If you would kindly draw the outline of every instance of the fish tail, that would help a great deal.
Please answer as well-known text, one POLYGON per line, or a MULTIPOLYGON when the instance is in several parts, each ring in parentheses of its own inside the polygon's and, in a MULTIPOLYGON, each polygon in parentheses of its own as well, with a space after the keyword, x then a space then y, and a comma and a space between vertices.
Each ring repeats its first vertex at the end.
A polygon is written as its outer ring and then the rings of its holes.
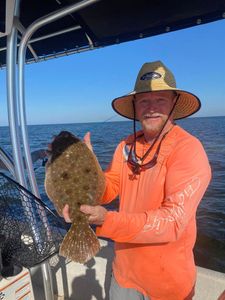
POLYGON ((61 243, 59 254, 72 260, 79 263, 84 263, 91 259, 94 255, 95 256, 100 249, 100 244, 98 239, 94 232, 91 228, 88 223, 83 223, 78 225, 76 224, 72 224, 68 232, 64 238, 62 244, 61 243))

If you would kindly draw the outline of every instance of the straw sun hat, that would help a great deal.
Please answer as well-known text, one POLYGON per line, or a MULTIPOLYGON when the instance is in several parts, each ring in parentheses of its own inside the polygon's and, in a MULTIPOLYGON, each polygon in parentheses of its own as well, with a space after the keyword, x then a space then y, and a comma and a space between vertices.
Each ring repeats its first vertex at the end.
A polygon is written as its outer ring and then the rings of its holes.
POLYGON ((134 113, 133 106, 132 102, 135 94, 151 92, 160 91, 174 91, 179 95, 179 99, 174 109, 174 119, 181 119, 189 116, 193 114, 199 110, 201 106, 201 103, 198 97, 193 94, 186 91, 180 90, 176 88, 176 84, 174 76, 168 68, 160 61, 155 61, 157 62, 146 63, 143 65, 138 75, 135 85, 134 91, 126 95, 117 98, 113 100, 112 105, 113 109, 119 114, 125 117, 130 119, 134 119, 134 113))

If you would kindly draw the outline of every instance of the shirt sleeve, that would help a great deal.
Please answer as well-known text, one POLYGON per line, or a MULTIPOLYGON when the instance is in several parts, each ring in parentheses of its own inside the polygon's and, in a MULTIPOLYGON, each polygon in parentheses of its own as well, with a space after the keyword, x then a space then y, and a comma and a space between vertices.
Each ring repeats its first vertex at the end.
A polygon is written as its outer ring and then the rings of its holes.
POLYGON ((143 243, 163 243, 175 241, 179 238, 186 228, 190 220, 195 216, 197 207, 205 192, 211 177, 211 171, 206 154, 201 144, 197 139, 193 139, 190 144, 190 140, 181 142, 176 148, 170 157, 167 162, 167 172, 165 184, 165 197, 159 209, 146 211, 138 214, 130 214, 123 212, 108 212, 104 224, 97 229, 97 235, 107 237, 118 242, 143 243))
POLYGON ((120 180, 120 172, 122 167, 123 161, 122 153, 121 148, 122 150, 122 144, 120 143, 117 147, 113 156, 113 158, 111 162, 104 173, 105 173, 106 187, 103 197, 101 201, 102 204, 106 204, 110 202, 115 199, 118 195, 119 194, 120 180))

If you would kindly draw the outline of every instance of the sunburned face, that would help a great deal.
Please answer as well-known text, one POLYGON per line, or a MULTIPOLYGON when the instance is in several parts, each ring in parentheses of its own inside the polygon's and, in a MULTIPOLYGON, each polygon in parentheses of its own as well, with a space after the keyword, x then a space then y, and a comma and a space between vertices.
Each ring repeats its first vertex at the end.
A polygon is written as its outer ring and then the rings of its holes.
MULTIPOLYGON (((135 104, 136 116, 139 120, 142 126, 146 140, 150 141, 156 137, 160 131, 167 120, 170 113, 173 107, 175 101, 176 95, 171 91, 153 92, 147 93, 137 94, 135 98, 135 104)), ((165 132, 170 128, 173 120, 171 115, 163 131, 165 132)))

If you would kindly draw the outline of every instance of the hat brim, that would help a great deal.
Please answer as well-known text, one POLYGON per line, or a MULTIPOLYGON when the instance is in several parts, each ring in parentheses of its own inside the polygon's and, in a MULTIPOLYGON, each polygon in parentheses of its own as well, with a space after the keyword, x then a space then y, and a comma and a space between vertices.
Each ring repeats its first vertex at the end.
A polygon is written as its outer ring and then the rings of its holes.
MULTIPOLYGON (((179 94, 179 99, 174 109, 173 118, 176 120, 185 118, 192 115, 198 111, 201 107, 201 103, 198 97, 191 93, 186 91, 175 89, 169 89, 167 90, 162 90, 165 91, 170 91, 172 90, 179 94)), ((122 116, 133 120, 134 118, 134 113, 133 106, 132 102, 134 98, 134 95, 139 94, 148 93, 152 93, 151 91, 139 93, 137 93, 134 91, 129 94, 114 99, 112 103, 112 106, 115 111, 122 116)))

